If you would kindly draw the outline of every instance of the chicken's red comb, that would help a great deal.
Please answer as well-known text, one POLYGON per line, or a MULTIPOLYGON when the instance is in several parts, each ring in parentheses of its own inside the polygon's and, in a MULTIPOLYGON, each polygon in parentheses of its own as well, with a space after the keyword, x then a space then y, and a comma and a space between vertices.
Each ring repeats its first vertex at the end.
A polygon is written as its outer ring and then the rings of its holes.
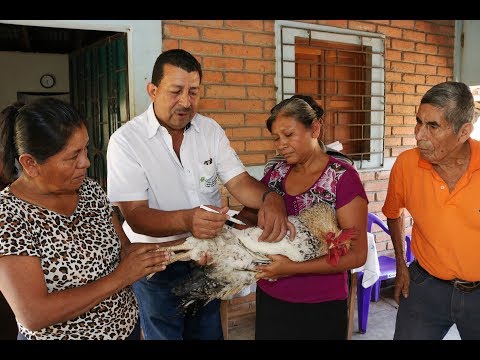
POLYGON ((337 266, 340 256, 345 255, 348 249, 347 245, 352 236, 358 234, 358 231, 354 228, 350 228, 348 229, 342 229, 338 235, 332 232, 328 232, 326 235, 326 239, 328 247, 327 262, 333 266, 337 266))

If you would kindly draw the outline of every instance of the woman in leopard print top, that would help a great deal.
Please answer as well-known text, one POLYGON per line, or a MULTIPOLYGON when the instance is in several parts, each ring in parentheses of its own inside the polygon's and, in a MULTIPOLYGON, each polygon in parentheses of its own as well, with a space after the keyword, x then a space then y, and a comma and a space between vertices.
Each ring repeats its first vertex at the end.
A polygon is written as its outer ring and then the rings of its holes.
POLYGON ((0 192, 0 288, 15 314, 19 329, 18 339, 139 339, 138 306, 130 285, 142 277, 164 269, 169 257, 164 251, 157 251, 157 244, 130 244, 102 188, 93 180, 85 177, 90 163, 87 156, 88 134, 85 120, 68 104, 56 99, 48 98, 6 112, 1 127, 1 137, 3 148, 3 177, 12 184, 0 192))

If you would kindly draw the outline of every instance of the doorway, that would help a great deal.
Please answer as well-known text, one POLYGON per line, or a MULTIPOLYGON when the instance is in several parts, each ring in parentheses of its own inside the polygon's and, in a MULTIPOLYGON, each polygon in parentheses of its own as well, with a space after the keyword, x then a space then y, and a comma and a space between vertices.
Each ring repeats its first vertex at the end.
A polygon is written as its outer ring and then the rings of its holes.
POLYGON ((29 71, 18 70, 8 86, 13 87, 20 87, 0 96, 10 97, 7 104, 24 99, 26 94, 33 93, 35 97, 52 94, 59 94, 73 104, 87 120, 90 139, 89 155, 91 164, 87 174, 106 188, 106 149, 110 135, 130 117, 129 99, 128 58, 127 35, 123 32, 22 25, 0 23, 0 52, 13 58, 6 63, 14 63, 17 58, 28 52, 29 57, 24 65, 29 71), (58 74, 52 87, 45 88, 36 78, 45 73, 58 74), (48 55, 60 58, 58 67, 63 64, 67 67, 66 71, 56 70, 55 62, 46 60, 35 61, 48 55), (34 77, 22 83, 21 76, 34 77), (37 67, 32 73, 30 63, 33 68, 37 67))

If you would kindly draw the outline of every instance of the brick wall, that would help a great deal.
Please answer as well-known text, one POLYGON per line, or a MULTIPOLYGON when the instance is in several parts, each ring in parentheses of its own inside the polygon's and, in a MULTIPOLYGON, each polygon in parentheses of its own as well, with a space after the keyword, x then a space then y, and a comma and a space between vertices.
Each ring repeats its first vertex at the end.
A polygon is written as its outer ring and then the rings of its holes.
MULTIPOLYGON (((264 124, 269 110, 276 102, 275 71, 275 37, 273 20, 164 20, 163 25, 163 49, 183 48, 195 55, 202 65, 204 77, 202 82, 200 112, 215 119, 225 130, 233 146, 245 165, 263 165, 274 153, 274 147, 264 124)), ((415 145, 414 132, 415 114, 422 95, 432 86, 442 81, 453 80, 454 30, 454 20, 301 20, 303 22, 382 34, 386 36, 385 74, 386 78, 385 158, 392 160, 401 152, 415 145)), ((389 171, 362 171, 360 175, 369 199, 369 211, 377 213, 383 219, 381 208, 385 199, 388 182, 389 171)), ((383 233, 375 233, 378 252, 392 253, 393 245, 383 233)), ((239 206, 225 191, 224 198, 232 206, 239 206)), ((249 309, 250 305, 241 304, 243 309, 249 309)), ((407 215, 407 221, 411 224, 411 218, 407 215)))

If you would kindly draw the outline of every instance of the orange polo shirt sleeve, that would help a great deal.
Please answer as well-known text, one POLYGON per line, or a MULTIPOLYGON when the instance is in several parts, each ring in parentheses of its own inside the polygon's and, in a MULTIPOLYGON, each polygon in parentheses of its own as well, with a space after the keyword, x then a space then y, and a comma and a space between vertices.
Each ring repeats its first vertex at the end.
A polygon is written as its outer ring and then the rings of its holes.
POLYGON ((458 182, 451 193, 446 184, 433 168, 431 164, 421 158, 418 149, 407 150, 398 156, 391 170, 387 195, 382 211, 387 218, 398 218, 403 208, 407 209, 414 221, 412 229, 412 250, 414 255, 420 263, 431 275, 443 279, 452 279, 457 278, 469 281, 480 281, 480 267, 479 263, 480 243, 480 142, 469 138, 471 150, 471 160, 466 172, 458 182))

